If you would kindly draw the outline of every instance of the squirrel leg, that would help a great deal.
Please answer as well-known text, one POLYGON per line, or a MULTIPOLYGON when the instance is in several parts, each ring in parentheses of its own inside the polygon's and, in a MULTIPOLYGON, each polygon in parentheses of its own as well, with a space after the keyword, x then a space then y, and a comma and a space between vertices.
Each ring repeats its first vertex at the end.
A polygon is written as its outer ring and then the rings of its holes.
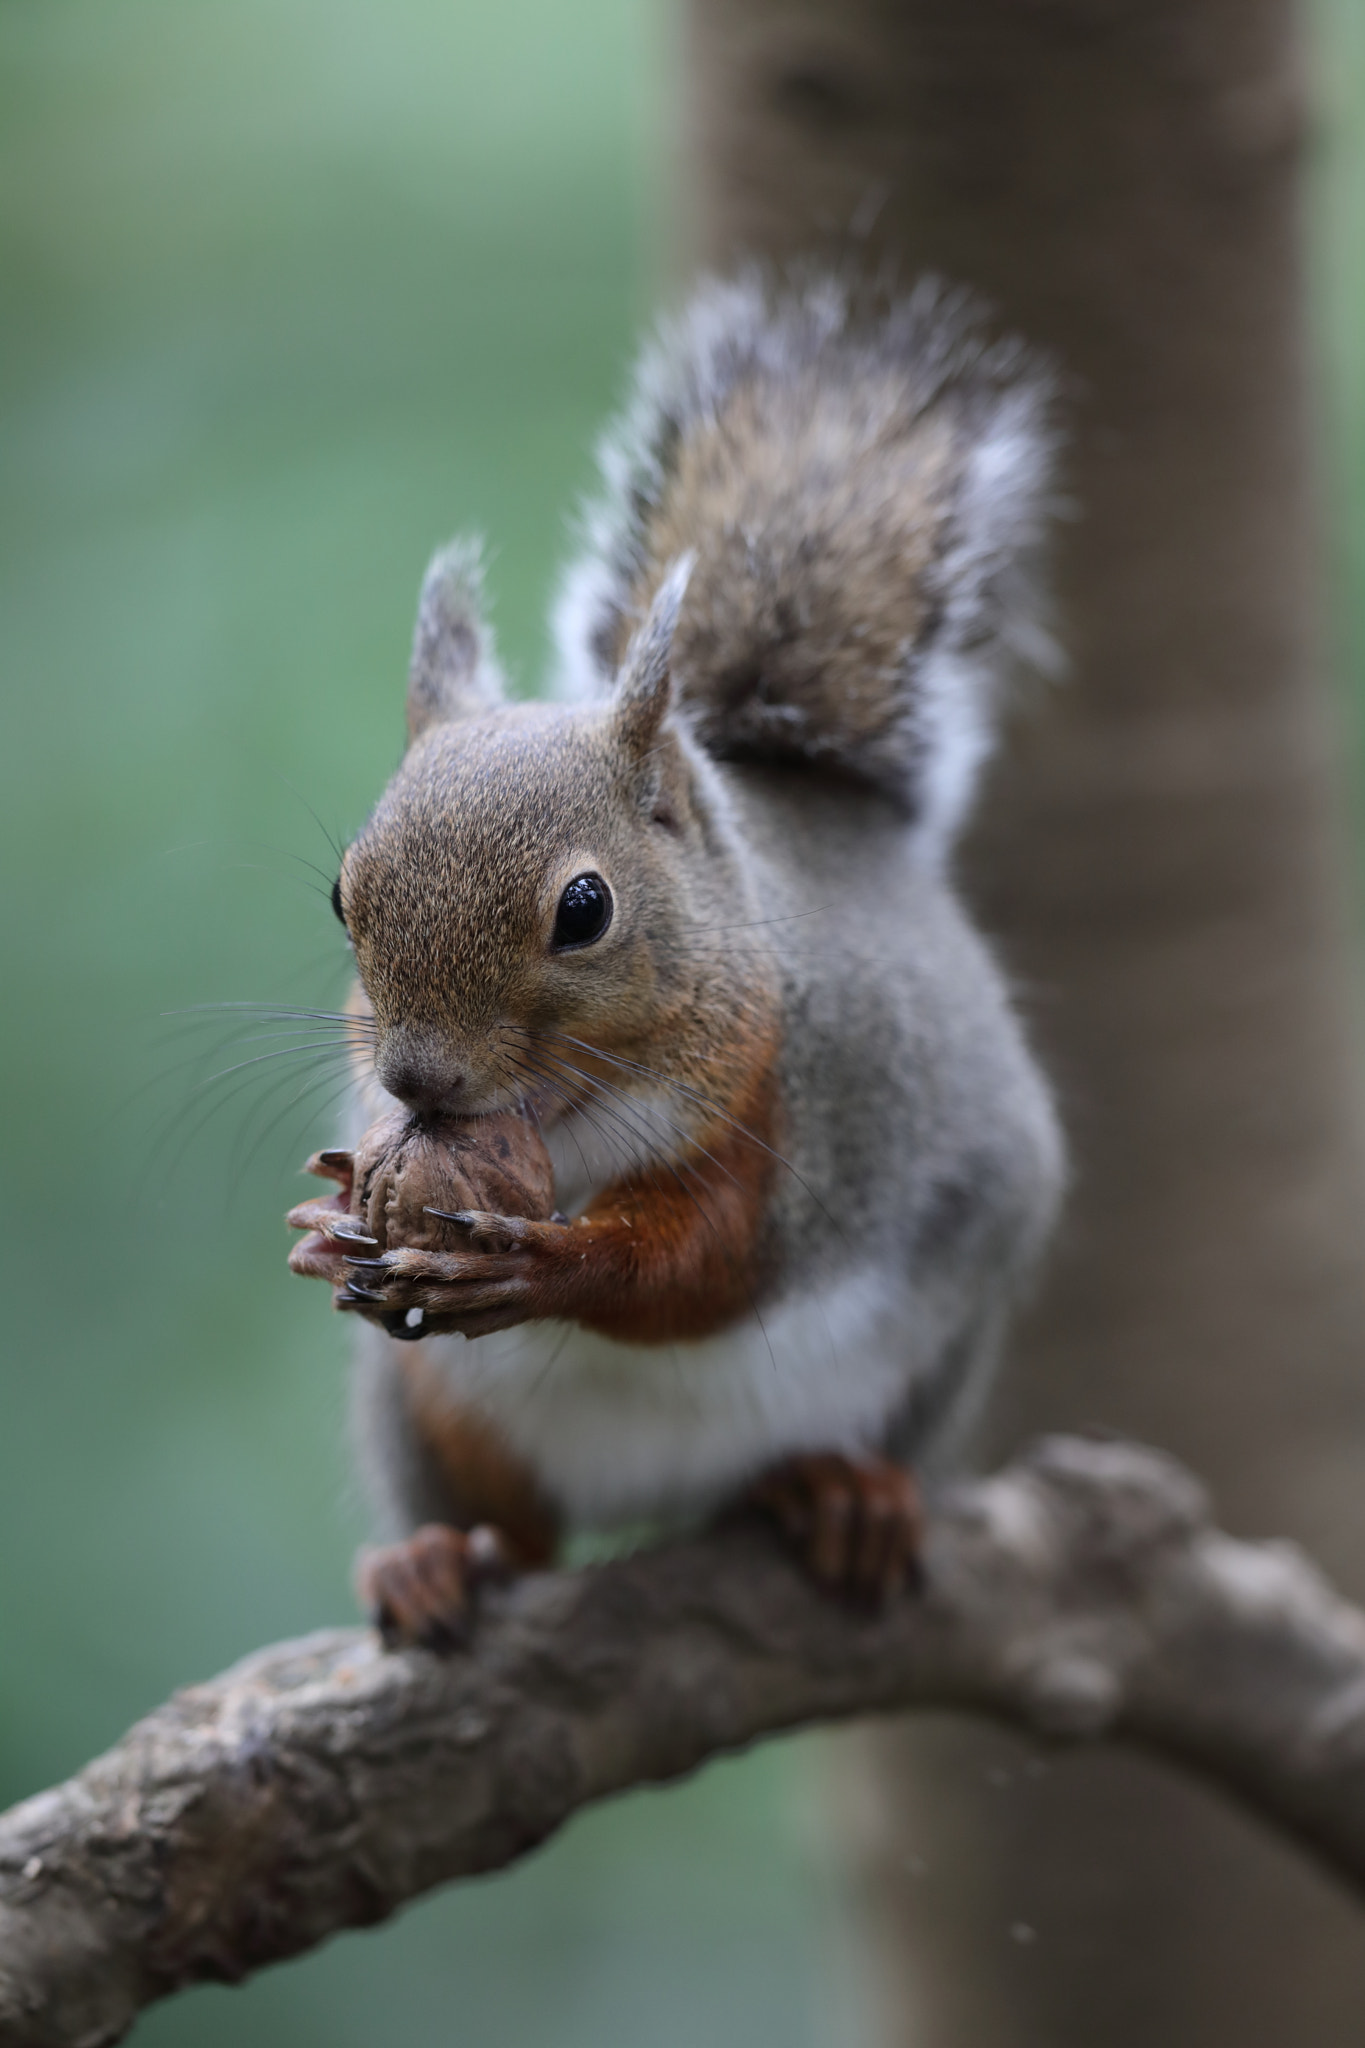
POLYGON ((380 1481, 399 1479, 400 1493, 420 1523, 399 1541, 360 1551, 354 1575, 358 1596, 389 1648, 419 1646, 447 1654, 469 1641, 481 1589, 520 1572, 551 1563, 558 1543, 558 1520, 533 1477, 482 1418, 452 1401, 435 1371, 409 1346, 385 1346, 382 1398, 394 1410, 382 1432, 389 1438, 389 1459, 408 1465, 405 1486, 397 1474, 378 1474, 380 1481))
POLYGON ((857 1458, 830 1453, 793 1456, 771 1470, 751 1489, 750 1499, 774 1518, 813 1576, 824 1586, 864 1603, 880 1606, 920 1579, 919 1557, 923 1536, 923 1512, 919 1490, 911 1473, 890 1459, 878 1456, 857 1458))

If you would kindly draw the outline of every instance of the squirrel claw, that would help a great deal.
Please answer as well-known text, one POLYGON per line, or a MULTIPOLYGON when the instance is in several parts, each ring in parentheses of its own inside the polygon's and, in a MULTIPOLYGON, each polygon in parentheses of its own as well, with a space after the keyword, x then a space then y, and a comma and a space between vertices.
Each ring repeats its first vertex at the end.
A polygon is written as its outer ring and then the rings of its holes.
POLYGON ((384 1293, 363 1287, 357 1282, 348 1278, 345 1284, 346 1293, 356 1299, 376 1303, 383 1303, 387 1298, 384 1293))
POLYGON ((425 1213, 458 1226, 468 1233, 465 1250, 501 1254, 535 1248, 545 1242, 545 1234, 557 1235, 562 1226, 534 1222, 521 1217, 503 1215, 496 1212, 473 1210, 446 1212, 430 1208, 425 1213))
POLYGON ((420 1646, 441 1655, 450 1655, 468 1644, 478 1589, 510 1576, 511 1562, 504 1540, 495 1528, 484 1524, 467 1531, 436 1523, 422 1526, 402 1543, 360 1552, 356 1566, 356 1588, 388 1650, 420 1646))
POLYGON ((905 1590, 922 1584, 920 1553, 923 1537, 923 1510, 914 1477, 903 1467, 883 1457, 854 1458, 834 1453, 791 1457, 768 1474, 751 1490, 754 1502, 773 1516, 814 1577, 827 1588, 868 1606, 880 1607, 905 1590))
POLYGON ((332 1148, 314 1153, 305 1164, 303 1171, 318 1177, 326 1178, 336 1181, 349 1193, 353 1178, 353 1154, 332 1148))

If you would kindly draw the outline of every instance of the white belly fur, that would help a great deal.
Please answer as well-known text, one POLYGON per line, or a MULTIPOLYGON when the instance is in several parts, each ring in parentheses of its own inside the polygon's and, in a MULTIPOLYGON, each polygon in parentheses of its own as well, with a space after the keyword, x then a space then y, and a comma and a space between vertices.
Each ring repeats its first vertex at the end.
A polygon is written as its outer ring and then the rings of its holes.
POLYGON ((642 1170, 667 1186, 672 1169, 666 1163, 701 1119, 694 1104, 656 1089, 610 1094, 605 1090, 584 1110, 571 1113, 544 1134, 553 1167, 557 1205, 571 1216, 586 1208, 601 1190, 642 1170))
POLYGON ((922 1361, 932 1357, 907 1287, 882 1273, 863 1272, 816 1298, 790 1301, 711 1340, 651 1347, 618 1343, 563 1323, 537 1323, 475 1340, 430 1337, 422 1347, 458 1402, 484 1414, 512 1449, 528 1463, 572 1526, 585 1528, 702 1513, 776 1459, 800 1450, 868 1450, 877 1444, 922 1361))

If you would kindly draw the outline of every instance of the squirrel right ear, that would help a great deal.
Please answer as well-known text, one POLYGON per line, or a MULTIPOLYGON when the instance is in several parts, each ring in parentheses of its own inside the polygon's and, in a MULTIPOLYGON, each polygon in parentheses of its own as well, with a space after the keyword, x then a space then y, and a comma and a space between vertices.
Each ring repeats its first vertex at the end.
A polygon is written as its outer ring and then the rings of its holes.
POLYGON ((674 636, 681 607, 695 561, 695 554, 689 551, 675 560, 657 590, 647 618, 631 640, 625 656, 615 700, 615 727, 628 752, 638 760, 649 754, 673 699, 671 663, 674 636))
POLYGON ((480 541, 460 538, 435 553, 427 569, 420 594, 408 680, 407 721, 409 742, 434 725, 465 719, 493 709, 504 701, 503 678, 494 653, 492 635, 482 619, 482 568, 480 541))

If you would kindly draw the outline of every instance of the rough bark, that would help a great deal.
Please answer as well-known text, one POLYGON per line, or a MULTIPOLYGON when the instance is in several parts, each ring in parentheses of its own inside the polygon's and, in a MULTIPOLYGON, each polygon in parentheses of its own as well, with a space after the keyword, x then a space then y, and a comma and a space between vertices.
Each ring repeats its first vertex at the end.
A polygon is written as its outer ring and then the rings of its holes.
MULTIPOLYGON (((1076 1200, 1050 1281, 996 1408, 996 1435, 1093 1419, 1170 1444, 1211 1478, 1236 1527, 1285 1527, 1359 1587, 1365 1582, 1365 1343, 1365 1182, 1329 703, 1316 664, 1313 518, 1305 361, 1299 170, 1305 115, 1290 0, 691 0, 688 188, 696 193, 695 248, 707 262, 826 251, 911 277, 930 267, 989 294, 1007 325, 1052 348, 1072 382, 1073 441, 1067 483, 1079 509, 1058 542, 1059 621, 1073 676, 1025 718, 988 794, 973 860, 977 901, 1004 943, 1062 1097, 1077 1156, 1076 1200)), ((1365 2000, 1365 1940, 1325 1893, 1237 1837, 1217 1811, 1122 1760, 1055 1776, 1025 1808, 993 1796, 977 1737, 912 1729, 884 1740, 880 1911, 904 1998, 889 2037, 943 2048, 1163 2041, 1164 2048, 1356 2042, 1365 2000), (940 1874, 937 1912, 893 1875, 908 1837, 940 1874), (1024 1970, 1000 1934, 1022 1905, 1044 1931, 1024 1970)))
POLYGON ((1212 1526, 1201 1487, 1168 1457, 1133 1445, 1053 1438, 992 1480, 957 1486, 938 1503, 928 1543, 926 1589, 879 1616, 853 1614, 810 1587, 763 1528, 740 1526, 592 1570, 528 1578, 489 1605, 473 1653, 442 1661, 422 1653, 388 1655, 363 1631, 331 1631, 259 1652, 212 1682, 181 1692, 77 1778, 0 1816, 0 2036, 9 2048, 96 2048, 120 2039, 141 2007, 195 1980, 231 1980, 386 1914, 438 1882, 503 1866, 545 1838, 579 1807, 629 1786, 668 1779, 762 1735, 813 1720, 936 1705, 997 1715, 1047 1739, 1117 1736, 1147 1745, 1224 1785, 1365 1892, 1365 1619, 1289 1546, 1238 1543, 1212 1526))

